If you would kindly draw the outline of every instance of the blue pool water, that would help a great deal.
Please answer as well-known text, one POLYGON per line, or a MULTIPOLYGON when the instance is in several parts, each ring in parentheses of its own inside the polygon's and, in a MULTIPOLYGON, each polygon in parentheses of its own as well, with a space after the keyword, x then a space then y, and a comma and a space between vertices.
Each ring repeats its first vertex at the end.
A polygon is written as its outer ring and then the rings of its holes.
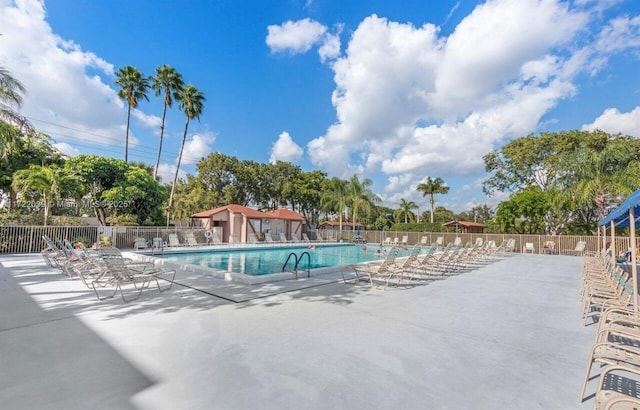
MULTIPOLYGON (((164 259, 184 264, 191 264, 210 267, 215 269, 250 275, 264 275, 281 272, 284 264, 292 252, 301 260, 299 268, 306 269, 308 262, 307 256, 301 255, 307 251, 311 264, 311 269, 341 266, 356 263, 382 259, 385 256, 376 252, 381 248, 377 245, 367 245, 367 246, 347 244, 341 245, 337 244, 328 246, 319 246, 315 249, 310 249, 306 246, 302 247, 269 248, 230 250, 164 255, 164 259)), ((287 270, 292 270, 295 258, 291 257, 287 270)), ((408 251, 404 250, 399 255, 408 254, 408 251)))

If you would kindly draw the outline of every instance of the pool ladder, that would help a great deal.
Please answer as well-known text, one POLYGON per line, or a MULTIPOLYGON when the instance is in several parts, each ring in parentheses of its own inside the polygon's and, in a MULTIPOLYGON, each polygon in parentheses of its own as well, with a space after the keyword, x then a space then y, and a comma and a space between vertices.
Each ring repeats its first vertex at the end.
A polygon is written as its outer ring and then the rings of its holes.
POLYGON ((305 255, 307 256, 307 277, 310 277, 310 267, 311 265, 309 252, 305 251, 298 256, 295 252, 290 253, 287 258, 282 268, 282 271, 285 272, 287 265, 293 256, 295 262, 293 274, 294 273, 296 280, 298 277, 298 270, 300 263, 305 255))

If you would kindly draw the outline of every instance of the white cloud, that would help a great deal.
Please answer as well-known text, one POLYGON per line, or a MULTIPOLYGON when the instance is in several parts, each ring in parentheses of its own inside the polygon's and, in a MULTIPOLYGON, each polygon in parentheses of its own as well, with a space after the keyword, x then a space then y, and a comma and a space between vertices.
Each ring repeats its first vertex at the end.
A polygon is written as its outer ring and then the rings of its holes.
POLYGON ((280 25, 269 25, 267 28, 268 32, 266 42, 270 48, 271 52, 275 53, 288 51, 293 54, 304 53, 310 50, 313 46, 318 45, 318 53, 323 63, 337 58, 340 54, 341 45, 339 36, 343 28, 342 24, 337 25, 334 34, 328 31, 327 27, 316 21, 307 18, 296 21, 288 21, 280 25))
POLYGON ((294 142, 288 132, 282 132, 279 136, 277 141, 272 145, 271 154, 269 160, 272 164, 279 160, 293 163, 298 161, 302 158, 303 150, 299 145, 294 142))
POLYGON ((53 147, 57 149, 64 154, 71 157, 75 156, 80 154, 80 151, 74 147, 67 143, 61 142, 63 143, 56 143, 52 144, 53 147))
MULTIPOLYGON (((175 176, 175 173, 177 166, 174 164, 161 163, 158 168, 158 175, 160 182, 165 184, 172 183, 175 176)), ((186 180, 187 173, 181 166, 181 168, 178 174, 178 178, 182 180, 186 180)))
POLYGON ((325 26, 313 20, 308 18, 296 21, 288 21, 280 25, 269 25, 267 28, 268 32, 266 42, 272 52, 278 52, 289 51, 295 54, 305 52, 322 39, 327 30, 325 26))
POLYGON ((332 97, 337 122, 329 126, 325 134, 309 142, 307 148, 312 162, 336 175, 344 174, 344 168, 355 169, 364 167, 366 173, 380 171, 388 175, 387 198, 392 201, 409 195, 411 186, 425 175, 466 176, 482 174, 484 166, 482 156, 507 140, 534 132, 540 125, 541 119, 561 101, 577 94, 577 75, 598 73, 607 63, 609 56, 618 49, 602 45, 624 36, 623 50, 640 48, 640 18, 619 18, 606 25, 600 33, 588 31, 601 25, 591 25, 595 12, 583 8, 572 8, 570 3, 556 0, 489 0, 475 8, 448 37, 441 36, 439 28, 431 24, 417 26, 395 22, 373 15, 364 19, 354 31, 343 55, 331 64, 336 85, 332 97))
POLYGON ((640 107, 636 107, 632 111, 625 113, 621 113, 617 108, 608 108, 590 124, 586 124, 582 126, 582 130, 592 131, 598 129, 611 134, 616 134, 620 133, 638 138, 640 138, 640 107))
MULTIPOLYGON (((3 0, 0 4, 0 63, 27 86, 22 113, 30 119, 36 127, 57 140, 63 140, 71 145, 78 144, 97 144, 109 148, 108 155, 118 155, 123 150, 125 131, 126 111, 115 90, 105 83, 101 77, 107 77, 110 84, 114 75, 113 65, 71 41, 66 40, 55 34, 47 22, 43 2, 35 0, 23 0, 15 2, 3 0)), ((153 117, 134 111, 133 115, 145 126, 157 126, 153 117)), ((130 144, 134 146, 137 142, 131 131, 130 144)))
POLYGON ((318 48, 318 53, 323 63, 336 58, 340 55, 340 50, 341 44, 339 35, 327 34, 324 39, 323 44, 318 48))
POLYGON ((186 141, 185 144, 182 160, 182 165, 192 165, 197 163, 201 158, 206 156, 212 152, 212 145, 215 141, 216 137, 213 133, 201 133, 197 134, 194 134, 191 140, 186 141))
POLYGON ((132 109, 132 117, 136 118, 144 127, 152 129, 157 129, 159 134, 159 129, 161 125, 162 121, 161 117, 154 115, 147 114, 143 112, 138 109, 132 109))

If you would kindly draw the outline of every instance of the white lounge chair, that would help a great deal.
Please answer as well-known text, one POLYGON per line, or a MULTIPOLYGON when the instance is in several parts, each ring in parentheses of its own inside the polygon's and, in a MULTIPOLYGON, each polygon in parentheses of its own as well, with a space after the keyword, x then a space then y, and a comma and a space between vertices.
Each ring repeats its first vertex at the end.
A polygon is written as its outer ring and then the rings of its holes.
POLYGON ((259 242, 257 238, 256 234, 252 233, 249 233, 248 236, 248 242, 252 244, 258 244, 259 242))
MULTIPOLYGON (((374 282, 381 281, 384 283, 384 288, 385 290, 394 277, 398 277, 403 273, 396 261, 397 248, 393 247, 388 253, 385 259, 382 263, 371 263, 352 265, 347 267, 355 272, 355 278, 352 279, 354 284, 363 279, 368 280, 372 286, 377 287, 374 282)), ((347 282, 343 271, 343 280, 346 284, 347 282)))
POLYGON ((287 238, 286 239, 286 235, 285 233, 281 233, 279 234, 280 240, 280 241, 284 243, 289 242, 287 238))
POLYGON ((134 250, 147 249, 148 247, 148 242, 145 238, 141 237, 137 237, 139 238, 135 238, 133 248, 134 246, 134 250))
POLYGON ((177 234, 169 234, 168 236, 169 242, 168 246, 173 247, 178 247, 183 245, 180 242, 177 234))
POLYGON ((531 242, 526 242, 522 249, 522 253, 531 253, 531 254, 535 253, 535 248, 533 243, 531 242))
POLYGON ((300 240, 298 236, 296 235, 298 234, 292 233, 291 236, 293 242, 300 242, 300 240))
POLYGON ((408 235, 404 235, 403 237, 402 235, 402 238, 400 242, 402 244, 408 244, 408 235))
POLYGON ((585 241, 579 241, 574 249, 563 249, 562 252, 563 255, 569 255, 580 256, 584 255, 584 254, 586 247, 587 242, 585 241))
POLYGON ((193 233, 190 232, 185 234, 185 238, 187 245, 192 246, 200 246, 205 244, 203 243, 199 243, 196 238, 194 233, 193 233))

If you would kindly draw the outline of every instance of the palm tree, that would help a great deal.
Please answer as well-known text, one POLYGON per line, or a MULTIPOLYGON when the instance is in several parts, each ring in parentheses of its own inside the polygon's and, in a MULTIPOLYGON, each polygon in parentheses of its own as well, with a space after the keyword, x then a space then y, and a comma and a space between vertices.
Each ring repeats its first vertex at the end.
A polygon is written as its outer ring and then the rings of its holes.
POLYGON ((53 201, 59 200, 66 194, 75 189, 77 192, 77 177, 66 174, 63 169, 56 166, 48 166, 32 165, 28 168, 14 172, 12 187, 26 198, 35 194, 41 201, 42 206, 44 210, 44 225, 47 225, 48 218, 53 201), (71 185, 75 183, 75 188, 71 185))
POLYGON ((181 74, 179 74, 173 67, 166 65, 156 68, 156 75, 151 78, 151 87, 155 92, 155 96, 158 97, 162 92, 164 97, 164 103, 162 116, 160 140, 157 160, 153 176, 157 179, 157 174, 160 162, 164 131, 165 127, 165 121, 167 108, 171 108, 173 103, 173 99, 176 98, 177 94, 184 86, 184 82, 181 74))
POLYGON ((351 205, 351 209, 353 217, 352 221, 355 230, 356 222, 356 218, 361 207, 369 213, 374 204, 380 202, 379 197, 372 192, 371 187, 373 184, 372 180, 367 178, 360 181, 358 177, 354 174, 347 184, 348 201, 351 205))
POLYGON ((341 179, 336 177, 334 177, 327 181, 327 185, 325 189, 323 189, 320 204, 322 209, 326 212, 333 212, 338 214, 339 220, 339 234, 341 238, 343 227, 343 214, 347 204, 347 181, 341 179))
POLYGON ((423 193, 423 197, 429 195, 430 197, 430 221, 433 225, 434 221, 435 196, 435 194, 445 194, 449 192, 449 187, 445 185, 444 181, 438 177, 434 179, 428 176, 424 183, 420 183, 417 187, 418 191, 423 193))
POLYGON ((595 204, 599 220, 605 216, 607 206, 617 197, 629 195, 634 190, 638 188, 639 170, 636 161, 628 159, 629 153, 624 143, 610 143, 601 150, 586 148, 578 152, 577 159, 573 165, 574 178, 579 181, 565 191, 565 194, 573 195, 579 205, 586 205, 595 204))
POLYGON ((7 123, 16 127, 25 133, 33 131, 33 127, 26 118, 20 115, 16 110, 21 108, 23 101, 22 94, 26 94, 26 89, 20 81, 13 77, 9 71, 5 67, 0 67, 0 122, 7 123))
POLYGON ((170 195, 167 211, 167 226, 169 225, 170 217, 174 194, 181 162, 189 124, 192 119, 198 119, 204 110, 203 103, 206 99, 202 93, 194 86, 190 84, 177 93, 176 98, 179 104, 179 108, 186 114, 186 121, 176 169, 170 195))
POLYGON ((119 85, 121 88, 118 92, 118 96, 127 102, 128 107, 127 114, 127 119, 125 143, 125 155, 124 160, 128 163, 128 144, 130 124, 131 108, 137 108, 139 100, 143 98, 148 101, 147 92, 149 88, 149 79, 143 76, 141 72, 136 68, 132 66, 126 66, 119 69, 116 74, 117 78, 115 84, 119 85))
POLYGON ((403 197, 400 201, 399 208, 395 213, 398 219, 404 217, 404 222, 405 224, 413 220, 415 216, 412 209, 418 209, 419 207, 415 202, 411 201, 406 201, 403 197))

